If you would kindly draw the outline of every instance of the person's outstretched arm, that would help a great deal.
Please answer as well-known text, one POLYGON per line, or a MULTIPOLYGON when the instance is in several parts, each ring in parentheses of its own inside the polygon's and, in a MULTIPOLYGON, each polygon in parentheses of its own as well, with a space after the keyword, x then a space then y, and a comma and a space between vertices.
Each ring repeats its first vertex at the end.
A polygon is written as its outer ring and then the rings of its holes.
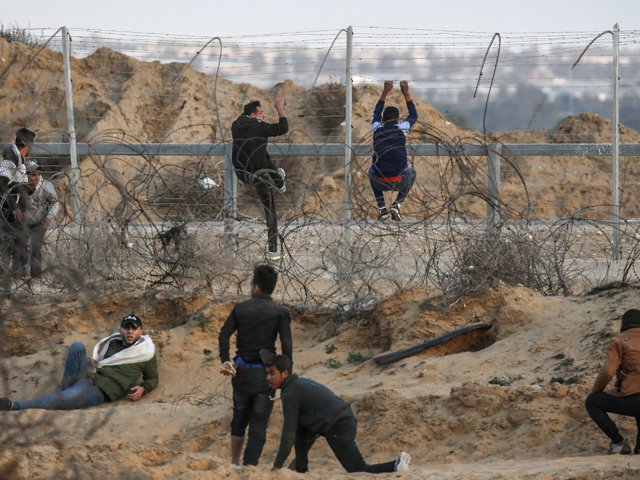
POLYGON ((382 114, 384 107, 387 95, 392 90, 393 86, 393 81, 385 81, 381 95, 374 109, 373 117, 371 125, 371 131, 374 131, 382 125, 382 114))
POLYGON ((279 326, 279 335, 281 346, 282 355, 286 355, 293 363, 293 345, 291 327, 291 322, 289 314, 285 310, 285 317, 280 321, 279 326))
POLYGON ((406 122, 409 124, 409 128, 414 125, 418 118, 418 113, 409 91, 409 86, 407 81, 400 81, 400 88, 405 100, 407 107, 408 111, 408 115, 402 123, 406 122))
POLYGON ((273 136, 278 136, 287 133, 288 129, 288 121, 284 109, 284 100, 281 96, 275 99, 274 105, 277 111, 279 118, 278 123, 262 123, 263 134, 270 137, 273 136))
POLYGON ((607 358, 600 369, 591 389, 591 393, 596 393, 604 391, 612 377, 615 375, 622 362, 622 353, 620 344, 614 339, 609 344, 607 348, 607 358))
POLYGON ((281 438, 279 448, 273 466, 273 470, 282 468, 294 445, 298 426, 299 408, 299 393, 290 387, 290 391, 282 394, 281 398, 283 415, 283 424, 281 438))

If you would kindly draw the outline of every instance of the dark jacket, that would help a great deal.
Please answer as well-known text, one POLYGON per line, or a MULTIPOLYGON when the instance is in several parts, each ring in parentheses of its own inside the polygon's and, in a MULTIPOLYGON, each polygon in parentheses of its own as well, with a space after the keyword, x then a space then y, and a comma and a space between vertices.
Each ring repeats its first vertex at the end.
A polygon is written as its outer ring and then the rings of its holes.
MULTIPOLYGON (((110 401, 116 400, 125 396, 130 388, 136 385, 140 378, 144 381, 140 384, 145 388, 145 394, 153 390, 158 385, 158 374, 157 359, 155 355, 151 359, 145 362, 119 365, 107 366, 97 369, 94 375, 93 382, 97 386, 108 396, 110 401)), ((124 349, 128 348, 122 340, 112 340, 104 357, 107 358, 124 349)))
POLYGON ((33 190, 27 186, 26 206, 24 212, 25 223, 30 226, 39 225, 47 218, 53 223, 60 208, 56 191, 52 183, 42 178, 33 190))
POLYGON ((292 338, 289 312, 287 310, 273 301, 270 295, 259 293, 248 300, 236 304, 227 318, 219 334, 219 348, 221 362, 230 361, 230 336, 237 331, 236 342, 236 354, 241 356, 248 362, 260 362, 259 350, 267 349, 273 353, 276 353, 275 342, 279 335, 282 353, 292 359, 292 338))
POLYGON ((26 208, 26 197, 27 193, 26 178, 26 174, 19 175, 15 173, 18 166, 24 164, 25 160, 15 145, 10 145, 3 149, 2 154, 3 159, 0 165, 0 206, 2 210, 2 218, 12 223, 16 220, 13 213, 16 208, 20 208, 24 212, 26 208), (21 183, 16 183, 17 177, 21 177, 21 183))
POLYGON ((379 100, 376 105, 371 126, 373 133, 373 143, 374 153, 372 159, 372 163, 373 169, 376 175, 382 177, 394 177, 400 175, 408 165, 406 150, 406 132, 414 125, 417 120, 418 116, 415 104, 411 101, 406 103, 409 115, 401 122, 393 124, 389 123, 385 124, 382 123, 382 113, 385 102, 379 100))
POLYGON ((308 431, 322 435, 339 419, 354 415, 347 401, 337 396, 326 386, 307 378, 301 378, 296 374, 290 374, 284 382, 281 388, 281 399, 284 418, 280 446, 273 466, 281 469, 294 444, 298 427, 302 427, 308 431))
POLYGON ((245 181, 244 172, 253 173, 261 169, 276 169, 267 151, 267 147, 268 137, 278 136, 287 133, 288 129, 288 122, 286 117, 279 117, 279 123, 272 124, 264 122, 256 118, 242 114, 233 123, 231 128, 233 141, 232 158, 232 162, 238 176, 241 180, 245 181))

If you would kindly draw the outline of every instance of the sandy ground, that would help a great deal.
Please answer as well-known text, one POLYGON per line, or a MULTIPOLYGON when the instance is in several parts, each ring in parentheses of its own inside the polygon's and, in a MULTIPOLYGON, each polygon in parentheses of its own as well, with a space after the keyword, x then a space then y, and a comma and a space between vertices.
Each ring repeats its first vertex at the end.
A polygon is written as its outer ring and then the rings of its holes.
MULTIPOLYGON (((640 295, 637 290, 612 290, 581 298, 545 297, 524 288, 501 288, 448 305, 431 289, 410 290, 378 304, 374 310, 357 318, 339 319, 312 312, 293 315, 294 353, 297 372, 318 380, 351 402, 359 420, 358 444, 369 462, 388 461, 404 449, 413 456, 411 472, 376 476, 380 478, 487 479, 571 479, 636 478, 640 472, 640 456, 605 456, 608 441, 588 418, 582 404, 600 362, 606 341, 619 329, 619 317, 624 310, 637 305, 640 295), (396 350, 477 321, 493 324, 486 333, 473 333, 387 366, 378 366, 370 357, 385 351, 396 350)), ((8 412, 0 414, 0 478, 22 479, 45 478, 289 479, 368 478, 374 475, 344 473, 323 440, 317 442, 310 455, 310 473, 302 475, 286 470, 271 473, 282 422, 280 403, 275 406, 261 463, 258 467, 233 467, 229 461, 229 424, 231 416, 231 386, 229 380, 218 373, 217 333, 233 302, 200 297, 183 299, 181 310, 171 311, 157 298, 145 316, 145 327, 159 345, 160 387, 136 404, 126 400, 85 410, 8 412)), ((22 356, 17 351, 0 361, 3 377, 3 393, 19 400, 54 389, 59 377, 66 347, 77 339, 93 345, 95 339, 109 332, 130 299, 123 295, 107 295, 89 303, 70 300, 33 308, 52 313, 38 318, 42 328, 34 328, 18 313, 5 324, 5 336, 17 350, 33 352, 22 356)), ((635 438, 635 421, 619 417, 620 428, 631 441, 635 438)))

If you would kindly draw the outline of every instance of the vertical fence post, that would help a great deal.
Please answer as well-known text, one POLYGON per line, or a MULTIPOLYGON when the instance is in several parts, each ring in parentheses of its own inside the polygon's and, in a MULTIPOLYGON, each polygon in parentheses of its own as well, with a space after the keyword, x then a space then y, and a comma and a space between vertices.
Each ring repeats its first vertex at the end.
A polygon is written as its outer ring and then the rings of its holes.
POLYGON ((489 201, 487 204, 487 218, 490 224, 494 225, 500 222, 500 218, 499 210, 494 207, 498 204, 500 196, 500 180, 501 154, 502 144, 493 144, 489 146, 487 171, 488 170, 487 186, 489 201))
POLYGON ((67 120, 67 125, 69 137, 69 151, 71 167, 71 176, 70 181, 72 201, 74 209, 74 221, 79 224, 82 220, 80 199, 78 190, 79 174, 76 133, 75 126, 74 114, 73 93, 71 76, 70 55, 70 43, 71 39, 66 27, 62 27, 62 38, 64 71, 64 80, 66 100, 67 120))
POLYGON ((231 224, 231 220, 237 218, 237 181, 232 162, 232 144, 225 144, 224 157, 224 226, 225 234, 230 233, 232 229, 231 224))
POLYGON ((346 76, 345 83, 346 89, 345 112, 345 142, 344 165, 344 198, 343 211, 344 219, 347 225, 351 219, 351 203, 350 199, 351 185, 351 169, 352 147, 352 44, 353 30, 351 25, 346 29, 346 76))
POLYGON ((618 90, 619 84, 619 25, 616 23, 613 27, 613 112, 612 165, 613 183, 612 196, 613 248, 613 259, 617 260, 621 259, 621 241, 620 236, 621 224, 619 190, 619 94, 618 90))
POLYGON ((235 218, 237 215, 237 181, 232 162, 232 144, 225 144, 224 155, 224 201, 225 211, 227 212, 227 216, 235 218))

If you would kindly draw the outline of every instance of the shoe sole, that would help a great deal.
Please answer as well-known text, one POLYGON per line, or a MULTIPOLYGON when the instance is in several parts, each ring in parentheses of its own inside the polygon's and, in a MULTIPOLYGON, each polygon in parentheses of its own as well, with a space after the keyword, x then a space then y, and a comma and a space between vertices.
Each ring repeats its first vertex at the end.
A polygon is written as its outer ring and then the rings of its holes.
POLYGON ((411 457, 408 453, 404 452, 401 452, 400 457, 400 458, 396 467, 396 471, 399 472, 404 472, 409 471, 409 466, 411 462, 411 457))
MULTIPOLYGON (((281 178, 285 181, 286 175, 284 169, 280 168, 278 168, 277 171, 281 178)), ((285 193, 286 191, 286 183, 283 183, 283 186, 280 188, 277 189, 282 193, 285 193)))

